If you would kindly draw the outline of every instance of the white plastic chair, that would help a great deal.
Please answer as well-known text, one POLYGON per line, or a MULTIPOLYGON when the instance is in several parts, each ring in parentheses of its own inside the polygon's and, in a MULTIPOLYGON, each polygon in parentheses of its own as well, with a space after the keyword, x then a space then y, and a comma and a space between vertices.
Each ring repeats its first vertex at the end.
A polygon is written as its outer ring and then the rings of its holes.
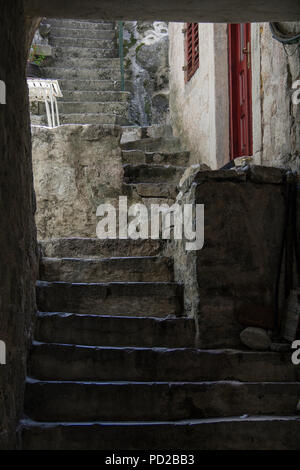
POLYGON ((28 78, 27 80, 29 92, 29 100, 32 102, 36 101, 41 102, 45 102, 46 111, 48 123, 48 127, 52 128, 60 125, 58 108, 57 99, 63 97, 60 87, 57 80, 28 78))

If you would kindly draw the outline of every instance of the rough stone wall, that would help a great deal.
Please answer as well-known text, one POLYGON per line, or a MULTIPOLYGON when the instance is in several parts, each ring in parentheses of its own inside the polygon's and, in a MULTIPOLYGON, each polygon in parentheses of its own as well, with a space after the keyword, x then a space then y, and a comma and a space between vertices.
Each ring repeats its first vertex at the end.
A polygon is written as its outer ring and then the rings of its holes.
POLYGON ((199 287, 200 306, 199 315, 199 345, 206 348, 221 347, 240 347, 239 334, 243 327, 240 322, 240 317, 246 314, 251 317, 257 317, 260 311, 271 330, 275 312, 275 289, 283 231, 285 222, 284 175, 280 169, 256 166, 249 173, 232 171, 199 172, 194 181, 198 184, 195 191, 195 202, 205 204, 205 243, 203 249, 197 252, 197 280, 199 287))
POLYGON ((7 89, 6 105, 0 105, 0 139, 1 159, 0 182, 0 217, 1 221, 0 240, 0 339, 6 343, 7 352, 6 365, 0 365, 0 449, 13 449, 16 444, 16 429, 23 407, 23 396, 26 368, 26 356, 31 334, 31 325, 35 308, 35 282, 37 266, 37 256, 34 217, 34 198, 32 176, 30 135, 25 69, 27 52, 26 47, 25 23, 22 0, 5 1, 0 0, 1 16, 0 41, 2 47, 0 53, 0 79, 5 81, 7 89))
MULTIPOLYGON (((197 335, 196 346, 202 348, 241 348, 240 333, 245 326, 262 326, 267 329, 273 329, 275 316, 275 288, 285 221, 285 171, 277 168, 254 166, 250 170, 208 171, 204 168, 188 168, 179 185, 180 189, 177 199, 178 204, 204 204, 204 247, 200 250, 187 252, 184 240, 168 242, 166 254, 174 256, 175 279, 184 283, 184 304, 185 314, 195 319, 197 335)), ((282 270, 279 288, 279 310, 283 313, 284 301, 283 288, 285 280, 282 270)))
MULTIPOLYGON (((299 171, 300 167, 300 104, 293 104, 292 99, 292 83, 300 79, 300 44, 286 46, 286 51, 281 43, 273 39, 268 23, 262 23, 258 25, 260 36, 260 61, 261 73, 260 78, 261 100, 261 163, 265 165, 290 167, 299 171)), ((282 28, 290 32, 300 32, 300 22, 296 23, 281 23, 282 28)), ((254 119, 256 111, 254 108, 254 119)))
POLYGON ((73 236, 95 237, 97 224, 96 211, 99 204, 106 202, 114 203, 121 192, 123 180, 123 171, 120 146, 121 128, 117 126, 101 125, 67 125, 53 129, 32 126, 32 146, 34 177, 37 205, 36 222, 39 239, 73 236))
POLYGON ((30 47, 34 39, 34 37, 39 26, 41 22, 42 18, 37 18, 25 17, 26 40, 26 48, 29 54, 30 47))
POLYGON ((169 116, 169 82, 168 49, 169 44, 168 37, 168 27, 167 23, 157 21, 153 22, 140 21, 124 22, 124 61, 126 84, 126 90, 131 92, 130 118, 132 123, 144 126, 155 124, 164 124, 168 122, 169 116))

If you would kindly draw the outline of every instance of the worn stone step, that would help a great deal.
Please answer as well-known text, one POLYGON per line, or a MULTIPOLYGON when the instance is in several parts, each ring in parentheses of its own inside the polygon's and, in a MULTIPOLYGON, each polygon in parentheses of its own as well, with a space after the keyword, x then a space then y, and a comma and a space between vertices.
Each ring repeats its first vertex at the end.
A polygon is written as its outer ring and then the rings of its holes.
POLYGON ((153 240, 149 239, 145 240, 117 239, 109 239, 103 240, 96 238, 89 238, 73 237, 71 238, 60 238, 40 241, 39 243, 43 256, 48 257, 69 257, 82 258, 80 257, 99 258, 117 257, 126 256, 156 256, 162 253, 166 243, 162 240, 153 240))
POLYGON ((122 150, 122 157, 123 163, 134 164, 141 164, 145 163, 150 164, 167 164, 184 167, 188 166, 189 162, 189 152, 184 151, 180 152, 170 152, 172 153, 164 152, 145 152, 141 150, 122 150))
POLYGON ((146 152, 166 152, 181 151, 180 144, 180 139, 176 137, 168 138, 160 137, 155 138, 144 138, 132 141, 122 143, 120 147, 124 150, 142 150, 146 152))
POLYGON ((183 318, 157 318, 86 315, 62 313, 47 313, 39 312, 36 324, 35 337, 37 341, 70 344, 77 344, 93 346, 97 345, 108 346, 163 347, 194 347, 195 343, 195 323, 193 319, 183 318))
POLYGON ((196 419, 250 415, 291 415, 296 413, 300 390, 300 383, 279 383, 257 382, 245 383, 233 381, 203 382, 87 382, 38 381, 27 379, 25 397, 25 415, 36 421, 57 422, 120 421, 154 421, 196 419))
POLYGON ((99 39, 116 40, 116 32, 114 29, 108 30, 110 29, 81 28, 77 29, 78 28, 65 28, 62 26, 55 25, 57 26, 51 28, 50 35, 50 40, 53 36, 53 40, 58 37, 71 38, 77 38, 94 39, 101 40, 99 39))
POLYGON ((170 124, 154 124, 147 126, 138 126, 136 125, 124 126, 122 130, 122 134, 121 143, 131 142, 137 140, 148 138, 170 138, 174 137, 172 127, 170 124))
POLYGON ((187 420, 168 422, 130 422, 66 423, 41 423, 28 420, 23 422, 22 431, 23 450, 30 450, 117 450, 163 450, 168 449, 176 451, 191 450, 299 450, 300 416, 270 416, 219 418, 196 420, 187 420))
POLYGON ((168 203, 167 199, 172 201, 173 203, 176 198, 177 193, 176 184, 171 183, 133 183, 129 184, 125 183, 123 185, 123 193, 132 201, 136 200, 139 198, 145 199, 150 198, 149 203, 154 202, 151 198, 162 199, 162 203, 168 203))
POLYGON ((99 58, 87 57, 83 58, 73 57, 57 57, 59 58, 54 58, 47 62, 47 66, 57 67, 72 68, 85 69, 87 68, 91 70, 101 69, 105 68, 106 69, 120 69, 120 58, 99 58))
POLYGON ((107 49, 116 50, 116 40, 98 39, 77 38, 67 37, 59 37, 51 35, 49 39, 50 45, 57 47, 61 47, 70 46, 75 47, 92 48, 107 49))
MULTIPOLYGON (((93 101, 85 102, 78 102, 72 101, 70 102, 58 100, 58 105, 59 113, 64 114, 104 114, 117 115, 122 116, 128 119, 128 103, 123 101, 121 102, 91 102, 93 101)), ((40 114, 45 114, 46 112, 45 104, 40 101, 38 109, 40 114)))
POLYGON ((48 343, 34 343, 32 349, 29 362, 29 376, 40 380, 119 381, 209 381, 232 380, 247 382, 294 382, 299 381, 299 367, 292 365, 290 354, 270 352, 255 352, 232 350, 204 350, 184 348, 169 349, 165 348, 101 347, 80 346, 48 343))
POLYGON ((121 258, 93 259, 81 258, 42 258, 40 265, 40 280, 53 281, 76 282, 158 282, 174 281, 173 264, 171 258, 153 257, 123 257, 121 258))
POLYGON ((128 102, 130 98, 131 94, 129 92, 115 91, 63 91, 63 97, 65 101, 84 102, 128 102))
POLYGON ((118 58, 118 48, 110 48, 86 47, 70 46, 64 45, 66 46, 53 46, 53 55, 56 60, 61 60, 62 62, 65 60, 74 58, 75 59, 85 59, 86 57, 91 58, 99 59, 108 58, 118 58))
POLYGON ((178 284, 169 282, 146 283, 122 282, 100 283, 77 283, 53 282, 37 281, 37 303, 39 311, 52 312, 63 312, 108 315, 142 316, 157 317, 165 317, 169 315, 178 315, 182 314, 182 286, 178 284))
POLYGON ((52 27, 57 27, 69 29, 69 28, 74 29, 104 30, 108 29, 110 30, 114 28, 115 24, 114 22, 99 21, 95 22, 91 21, 79 20, 65 19, 47 18, 43 23, 52 25, 52 27))
POLYGON ((98 80, 120 80, 120 70, 115 68, 99 69, 93 70, 76 68, 52 67, 43 67, 43 73, 45 78, 61 79, 98 80))
POLYGON ((168 182, 178 183, 184 172, 186 168, 169 165, 151 165, 145 164, 137 165, 123 164, 124 172, 124 183, 152 183, 154 182, 159 183, 168 182))
MULTIPOLYGON (((121 116, 115 114, 111 114, 103 113, 104 114, 96 113, 91 113, 87 114, 81 113, 71 114, 59 114, 60 124, 116 124, 121 125, 128 121, 127 119, 121 116)), ((31 125, 48 125, 47 115, 31 115, 31 125)))
POLYGON ((121 82, 112 80, 74 80, 58 79, 59 83, 62 90, 63 94, 67 91, 82 91, 86 92, 90 91, 94 92, 95 91, 116 91, 121 92, 121 82))

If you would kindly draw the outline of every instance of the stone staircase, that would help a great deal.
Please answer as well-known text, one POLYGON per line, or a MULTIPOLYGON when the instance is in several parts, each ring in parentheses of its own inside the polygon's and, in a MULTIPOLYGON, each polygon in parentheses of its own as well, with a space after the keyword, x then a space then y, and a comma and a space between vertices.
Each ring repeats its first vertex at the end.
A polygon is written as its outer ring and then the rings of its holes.
POLYGON ((139 128, 140 132, 138 136, 130 137, 130 132, 134 131, 135 127, 124 127, 121 143, 124 174, 123 195, 127 195, 129 203, 142 203, 149 209, 152 204, 164 204, 172 205, 175 201, 177 194, 177 186, 179 181, 189 164, 190 152, 182 150, 180 139, 173 137, 171 126, 149 126, 151 127, 139 128))
MULTIPOLYGON (((62 90, 63 98, 58 100, 58 104, 61 124, 117 124, 124 125, 128 123, 128 114, 130 93, 121 91, 120 60, 118 56, 115 22, 53 19, 46 18, 45 22, 52 25, 49 40, 53 48, 53 57, 47 60, 42 67, 43 78, 57 79, 62 90)), ((38 103, 36 110, 31 117, 32 124, 42 125, 47 124, 46 112, 44 103, 38 103)))
MULTIPOLYGON (((300 393, 299 370, 292 363, 290 353, 224 349, 205 350, 197 347, 196 325, 193 319, 184 316, 183 306, 184 286, 175 281, 173 262, 163 240, 102 240, 90 238, 63 238, 41 242, 40 279, 37 284, 38 313, 34 339, 29 360, 25 399, 25 414, 22 423, 22 449, 144 450, 231 449, 299 449, 300 419, 296 413, 300 393)), ((123 194, 127 194, 131 202, 141 202, 148 205, 154 202, 174 202, 176 195, 176 186, 188 163, 189 153, 181 150, 179 141, 165 129, 151 128, 140 129, 127 127, 121 141, 124 169, 123 194)))

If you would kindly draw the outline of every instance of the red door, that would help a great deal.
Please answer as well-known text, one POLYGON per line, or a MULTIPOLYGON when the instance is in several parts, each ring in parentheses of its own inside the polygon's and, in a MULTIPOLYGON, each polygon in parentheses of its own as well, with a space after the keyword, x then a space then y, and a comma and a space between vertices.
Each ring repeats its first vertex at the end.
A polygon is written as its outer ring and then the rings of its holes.
POLYGON ((229 51, 229 79, 230 101, 230 158, 233 159, 237 157, 252 155, 252 104, 251 81, 251 23, 243 23, 241 24, 230 24, 228 27, 229 51))

